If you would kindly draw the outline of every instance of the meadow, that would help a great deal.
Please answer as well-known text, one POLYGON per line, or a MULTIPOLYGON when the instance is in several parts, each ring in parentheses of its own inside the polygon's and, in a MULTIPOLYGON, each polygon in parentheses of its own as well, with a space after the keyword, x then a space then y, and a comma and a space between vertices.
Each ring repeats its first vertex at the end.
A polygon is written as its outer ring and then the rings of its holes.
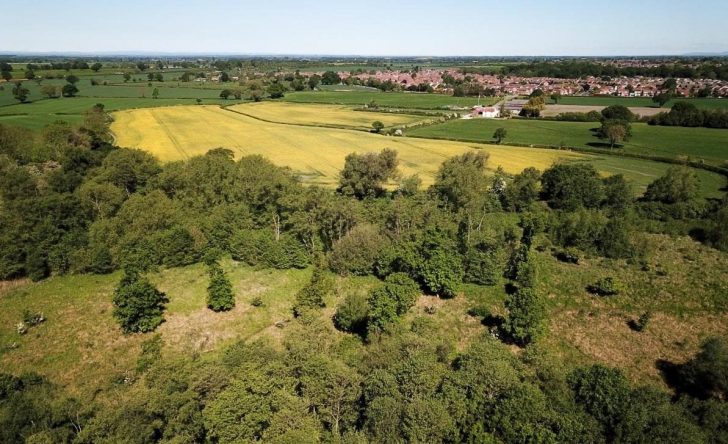
MULTIPOLYGON (((599 127, 598 122, 561 122, 557 121, 512 119, 508 120, 473 119, 450 121, 440 125, 419 128, 408 131, 408 135, 421 137, 463 139, 475 141, 490 142, 496 129, 502 127, 507 129, 508 133, 504 143, 544 145, 576 147, 604 147, 605 141, 598 138, 593 130, 599 127)), ((633 123, 632 128, 633 137, 615 150, 630 153, 670 157, 687 156, 694 160, 701 159, 715 165, 723 165, 728 156, 728 131, 719 129, 651 126, 641 123, 633 123)), ((605 152, 611 149, 606 145, 605 152)))
POLYGON ((391 92, 355 91, 316 91, 312 92, 299 92, 287 93, 283 100, 298 103, 316 103, 350 105, 365 105, 374 100, 379 106, 398 108, 425 109, 440 109, 452 107, 463 108, 468 108, 480 103, 485 105, 497 102, 498 98, 457 97, 439 94, 391 92))
POLYGON ((234 105, 226 108, 233 111, 268 122, 288 124, 337 127, 352 129, 371 130, 373 121, 379 121, 383 123, 385 128, 402 125, 406 125, 425 120, 427 117, 394 113, 381 113, 365 111, 358 111, 351 107, 336 105, 321 105, 313 106, 304 104, 267 101, 263 102, 234 105))

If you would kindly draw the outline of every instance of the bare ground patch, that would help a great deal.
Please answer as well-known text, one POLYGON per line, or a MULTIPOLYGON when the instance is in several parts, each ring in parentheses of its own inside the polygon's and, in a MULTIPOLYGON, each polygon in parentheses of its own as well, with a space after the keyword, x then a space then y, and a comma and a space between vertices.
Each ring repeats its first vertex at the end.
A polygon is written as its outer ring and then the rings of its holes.
MULTIPOLYGON (((553 117, 561 113, 572 112, 587 113, 591 111, 595 111, 599 112, 606 107, 604 106, 580 105, 546 105, 546 109, 541 113, 545 117, 553 117)), ((643 107, 628 107, 632 112, 641 116, 651 116, 667 110, 663 108, 643 107)))
POLYGON ((562 347, 571 348, 588 360, 623 369, 630 378, 637 382, 662 384, 661 376, 655 364, 659 359, 681 364, 697 352, 700 344, 706 337, 725 335, 728 331, 728 314, 692 316, 681 319, 661 313, 654 313, 646 330, 642 332, 633 331, 628 325, 629 321, 638 317, 640 313, 629 313, 622 311, 565 311, 552 320, 548 342, 560 342, 562 347))

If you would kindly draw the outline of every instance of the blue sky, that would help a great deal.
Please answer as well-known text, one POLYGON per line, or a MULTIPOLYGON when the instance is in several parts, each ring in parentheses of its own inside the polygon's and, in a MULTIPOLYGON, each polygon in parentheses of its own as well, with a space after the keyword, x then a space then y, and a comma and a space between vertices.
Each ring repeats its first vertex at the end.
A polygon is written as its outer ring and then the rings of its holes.
POLYGON ((1 22, 0 52, 109 52, 130 51, 204 53, 415 55, 574 55, 673 54, 728 51, 728 0, 699 0, 693 1, 661 0, 562 1, 544 0, 456 1, 436 0, 359 0, 354 2, 323 0, 258 0, 253 2, 225 0, 86 1, 76 0, 37 0, 23 5, 1 0, 0 5, 7 2, 1 22))

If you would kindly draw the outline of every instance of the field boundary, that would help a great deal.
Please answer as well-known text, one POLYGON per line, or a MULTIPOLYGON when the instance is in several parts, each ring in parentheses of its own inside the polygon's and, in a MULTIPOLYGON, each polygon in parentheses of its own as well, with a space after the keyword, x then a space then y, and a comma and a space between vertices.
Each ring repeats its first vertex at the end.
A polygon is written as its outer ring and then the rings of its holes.
MULTIPOLYGON (((725 168, 692 160, 683 160, 674 158, 633 153, 619 152, 607 152, 594 148, 550 145, 544 144, 529 144, 507 143, 508 142, 499 144, 505 146, 561 150, 579 152, 587 154, 594 154, 619 157, 624 157, 678 165, 687 165, 697 169, 701 169, 722 175, 728 179, 728 168, 725 168)), ((480 140, 464 138, 446 137, 429 137, 414 135, 405 135, 405 137, 434 140, 445 140, 459 142, 485 144, 488 143, 480 140)))

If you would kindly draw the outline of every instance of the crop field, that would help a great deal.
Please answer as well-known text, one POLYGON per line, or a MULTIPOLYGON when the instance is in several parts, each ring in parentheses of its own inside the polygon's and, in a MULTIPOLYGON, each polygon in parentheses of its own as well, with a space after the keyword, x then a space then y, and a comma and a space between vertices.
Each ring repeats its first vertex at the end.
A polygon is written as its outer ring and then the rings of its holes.
MULTIPOLYGON (((629 107, 657 107, 650 97, 642 97, 628 98, 616 97, 594 96, 586 97, 564 96, 559 100, 559 104, 568 105, 600 106, 604 107, 614 105, 623 105, 629 107)), ((672 100, 662 107, 664 111, 668 111, 671 106, 678 101, 684 101, 695 104, 697 107, 702 108, 714 109, 719 108, 728 108, 728 99, 704 98, 679 98, 672 100)))
MULTIPOLYGON (((318 103, 352 105, 365 105, 374 100, 379 106, 400 108, 427 109, 437 109, 451 107, 471 107, 479 102, 478 97, 457 97, 439 94, 359 91, 320 91, 316 92, 299 92, 287 93, 283 100, 298 103, 318 103)), ((485 105, 494 103, 499 99, 493 98, 481 98, 480 103, 485 105)))
MULTIPOLYGON (((443 124, 409 130, 408 134, 424 137, 463 139, 477 141, 490 142, 495 129, 502 127, 506 128, 508 133, 504 143, 545 145, 579 147, 605 147, 605 141, 598 138, 592 130, 599 127, 599 122, 560 122, 556 121, 512 119, 508 120, 472 119, 450 121, 443 124)), ((728 158, 728 131, 720 129, 653 126, 635 122, 632 126, 633 137, 619 149, 629 153, 654 155, 668 157, 688 156, 693 159, 702 159, 711 164, 722 165, 728 158)))
POLYGON ((515 173, 529 166, 544 168, 560 159, 575 160, 588 159, 585 155, 551 150, 538 150, 456 142, 393 137, 348 130, 269 123, 217 107, 205 106, 192 106, 133 110, 117 112, 112 127, 119 146, 140 148, 150 151, 163 161, 184 159, 207 152, 211 148, 224 147, 234 150, 236 156, 262 154, 278 165, 290 167, 309 182, 330 185, 336 183, 338 173, 343 166, 345 156, 352 152, 377 152, 385 148, 397 149, 400 159, 400 167, 405 175, 419 173, 425 184, 431 183, 433 175, 445 159, 472 149, 482 149, 490 153, 489 166, 494 169, 500 165, 508 172, 515 173))
MULTIPOLYGON (((232 111, 210 106, 194 106, 131 110, 117 112, 112 127, 120 146, 140 148, 151 152, 163 161, 174 161, 201 154, 214 147, 225 147, 233 150, 236 155, 262 154, 278 165, 290 167, 307 182, 329 186, 335 184, 346 155, 352 152, 377 152, 384 148, 396 149, 399 153, 401 169, 405 175, 418 173, 426 186, 430 184, 440 164, 449 157, 474 149, 483 149, 490 154, 489 167, 493 170, 500 165, 507 173, 516 174, 530 165, 543 170, 558 160, 593 162, 597 169, 606 174, 624 174, 635 186, 637 192, 642 192, 648 183, 663 174, 669 165, 662 163, 604 155, 589 155, 567 151, 413 138, 399 138, 348 130, 306 126, 285 125, 261 121, 232 111)), ((707 196, 715 196, 724 184, 723 176, 699 170, 703 194, 707 196)), ((342 110, 342 117, 354 111, 342 110)), ((425 129, 443 126, 437 125, 425 129)))
POLYGON ((268 101, 230 106, 228 109, 259 119, 271 122, 304 125, 341 127, 355 129, 371 129, 373 121, 380 121, 387 127, 409 124, 427 119, 426 117, 412 115, 389 113, 381 113, 365 111, 357 111, 350 107, 338 105, 318 105, 314 106, 294 103, 268 101))

